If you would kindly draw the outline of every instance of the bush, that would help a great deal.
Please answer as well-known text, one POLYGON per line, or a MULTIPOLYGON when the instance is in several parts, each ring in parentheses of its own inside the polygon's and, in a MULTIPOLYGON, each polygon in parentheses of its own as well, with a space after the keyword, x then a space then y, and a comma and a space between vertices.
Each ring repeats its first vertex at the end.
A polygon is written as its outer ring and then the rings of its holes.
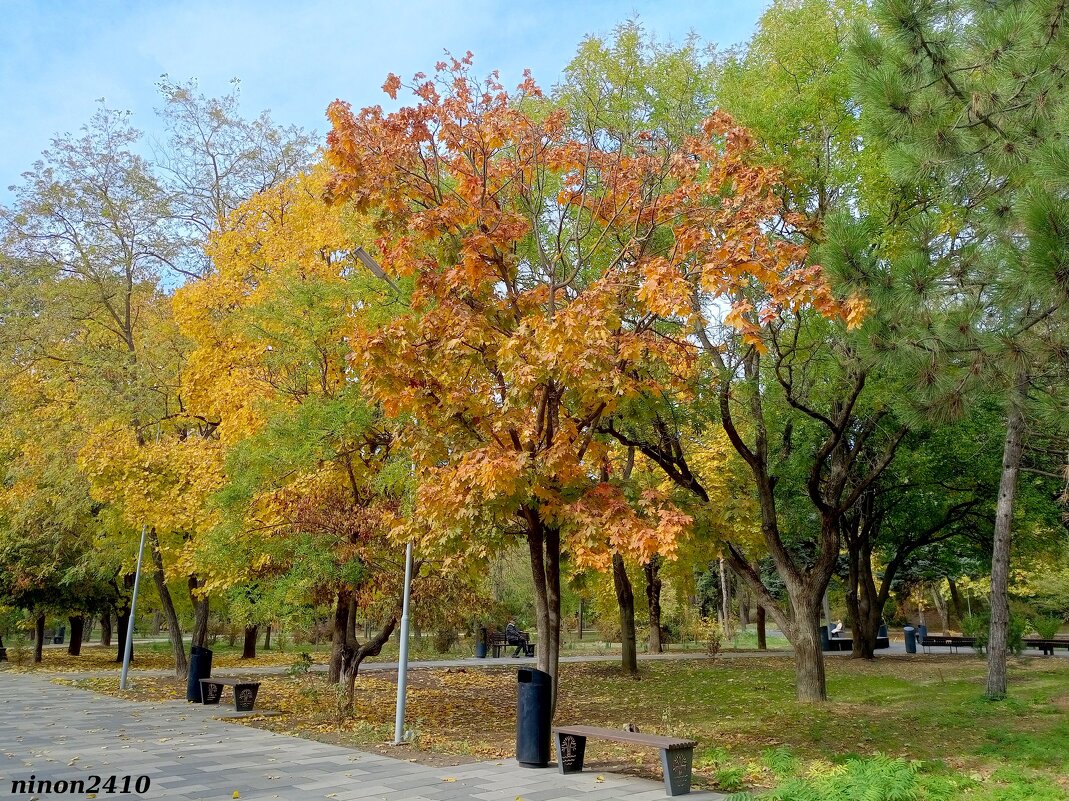
POLYGON ((1062 625, 1063 621, 1059 616, 1053 615, 1041 615, 1034 618, 1031 622, 1032 627, 1040 638, 1045 639, 1054 639, 1062 625))
MULTIPOLYGON (((966 616, 962 621, 963 635, 976 638, 975 648, 979 653, 987 649, 990 632, 990 617, 988 613, 979 613, 966 616)), ((1019 654, 1023 651, 1024 645, 1023 640, 1027 625, 1025 620, 1011 613, 1007 633, 1008 639, 1007 643, 1009 652, 1019 654)))
POLYGON ((433 645, 436 652, 440 654, 448 653, 459 640, 458 634, 455 629, 446 628, 436 630, 433 640, 433 645))
POLYGON ((286 671, 287 675, 291 676, 295 676, 307 674, 313 664, 313 660, 311 654, 307 652, 301 652, 296 660, 286 671))

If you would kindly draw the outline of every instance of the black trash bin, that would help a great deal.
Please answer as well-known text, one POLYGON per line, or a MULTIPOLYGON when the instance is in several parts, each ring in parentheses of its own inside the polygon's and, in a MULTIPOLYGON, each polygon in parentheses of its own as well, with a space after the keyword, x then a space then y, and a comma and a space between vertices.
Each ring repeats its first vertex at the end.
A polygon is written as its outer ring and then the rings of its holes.
POLYGON ((915 633, 915 629, 909 625, 904 628, 905 649, 908 654, 917 654, 917 645, 915 633))
POLYGON ((200 679, 211 678, 212 650, 199 646, 191 646, 187 680, 187 701, 201 703, 202 701, 200 679))
POLYGON ((521 767, 536 768, 548 767, 550 755, 552 678, 547 672, 534 669, 519 669, 517 680, 517 689, 518 693, 517 712, 516 758, 521 767))
POLYGON ((61 626, 56 628, 55 635, 53 639, 53 644, 63 644, 65 639, 65 627, 61 626))
POLYGON ((487 654, 487 647, 488 633, 486 627, 481 627, 479 630, 478 639, 475 646, 475 654, 476 658, 486 658, 487 654))
POLYGON ((827 652, 831 650, 831 646, 830 642, 828 626, 823 624, 820 628, 820 633, 821 647, 822 651, 827 652))

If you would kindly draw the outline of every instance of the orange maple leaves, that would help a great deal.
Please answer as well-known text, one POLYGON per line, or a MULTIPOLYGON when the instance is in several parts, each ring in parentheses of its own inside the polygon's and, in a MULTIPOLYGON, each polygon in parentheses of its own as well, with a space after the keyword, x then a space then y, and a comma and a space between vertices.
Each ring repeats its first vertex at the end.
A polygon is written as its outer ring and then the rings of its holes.
MULTIPOLYGON (((571 128, 566 113, 545 101, 530 75, 511 97, 494 74, 482 82, 471 77, 469 56, 440 65, 434 78, 418 75, 410 87, 418 102, 387 115, 375 106, 355 114, 345 102, 332 103, 326 160, 334 172, 326 196, 372 210, 386 269, 413 280, 412 312, 379 329, 356 331, 354 363, 372 397, 394 414, 412 414, 422 434, 414 439, 425 477, 423 508, 458 525, 495 509, 504 522, 531 507, 573 537, 573 547, 598 562, 594 541, 647 558, 656 552, 669 554, 690 519, 651 497, 630 505, 617 486, 596 480, 610 446, 599 438, 599 426, 627 397, 685 389, 697 354, 688 333, 704 305, 722 298, 731 307, 726 320, 756 344, 768 315, 809 306, 856 323, 861 305, 837 301, 817 267, 805 265, 806 249, 789 235, 797 221, 785 217, 775 192, 779 175, 748 160, 750 137, 724 114, 708 119, 701 134, 676 147, 648 133, 613 147, 571 128)), ((394 98, 403 83, 391 74, 383 89, 394 98)))

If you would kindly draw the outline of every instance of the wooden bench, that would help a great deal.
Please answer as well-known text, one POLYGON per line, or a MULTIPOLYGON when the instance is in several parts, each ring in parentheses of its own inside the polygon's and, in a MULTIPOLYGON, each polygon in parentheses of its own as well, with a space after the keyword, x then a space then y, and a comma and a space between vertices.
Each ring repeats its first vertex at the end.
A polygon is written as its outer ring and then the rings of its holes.
MULTIPOLYGON (((512 647, 517 647, 518 643, 509 643, 505 634, 501 632, 488 631, 488 644, 493 658, 500 658, 502 655, 502 651, 512 647)), ((530 642, 530 635, 526 632, 519 632, 529 639, 525 648, 525 655, 532 658, 535 654, 535 644, 530 642)))
POLYGON ((223 687, 230 686, 234 688, 235 707, 237 711, 252 711, 259 688, 261 682, 255 682, 231 678, 204 678, 199 680, 201 685, 202 702, 206 705, 215 705, 219 703, 223 691, 223 687))
POLYGON ((1069 639, 1054 639, 1030 638, 1025 638, 1024 643, 1026 647, 1040 649, 1044 655, 1048 655, 1053 656, 1055 648, 1064 648, 1069 650, 1069 639))
POLYGON ((949 647, 952 653, 957 649, 964 647, 976 647, 976 638, 972 637, 937 635, 927 635, 919 641, 926 653, 930 653, 931 647, 949 647))
POLYGON ((555 738, 559 773, 565 774, 583 771, 586 738, 594 738, 654 747, 660 750, 666 792, 670 797, 690 793, 693 750, 697 746, 697 741, 620 730, 588 726, 562 726, 552 728, 555 738))

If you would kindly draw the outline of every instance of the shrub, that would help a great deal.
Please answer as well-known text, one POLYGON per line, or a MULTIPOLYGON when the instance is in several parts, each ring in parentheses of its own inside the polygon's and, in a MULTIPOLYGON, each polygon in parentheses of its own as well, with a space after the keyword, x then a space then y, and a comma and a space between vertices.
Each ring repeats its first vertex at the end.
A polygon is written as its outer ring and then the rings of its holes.
MULTIPOLYGON (((988 613, 980 613, 967 616, 962 620, 962 629, 965 636, 974 637, 976 641, 975 647, 978 652, 982 652, 987 649, 990 632, 990 617, 988 613)), ((1025 620, 1011 613, 1007 633, 1007 641, 1008 649, 1011 653, 1020 654, 1024 647, 1023 638, 1028 625, 1025 620)))
POLYGON ((448 653, 451 649, 459 640, 456 630, 449 628, 437 629, 434 635, 433 644, 435 651, 440 654, 448 653))
POLYGON ((1059 616, 1053 615, 1041 615, 1034 618, 1031 622, 1032 627, 1040 638, 1045 639, 1051 639, 1055 638, 1064 621, 1059 616))
POLYGON ((296 661, 292 663, 286 671, 287 675, 294 676, 307 674, 313 663, 311 654, 307 652, 301 652, 296 661))

